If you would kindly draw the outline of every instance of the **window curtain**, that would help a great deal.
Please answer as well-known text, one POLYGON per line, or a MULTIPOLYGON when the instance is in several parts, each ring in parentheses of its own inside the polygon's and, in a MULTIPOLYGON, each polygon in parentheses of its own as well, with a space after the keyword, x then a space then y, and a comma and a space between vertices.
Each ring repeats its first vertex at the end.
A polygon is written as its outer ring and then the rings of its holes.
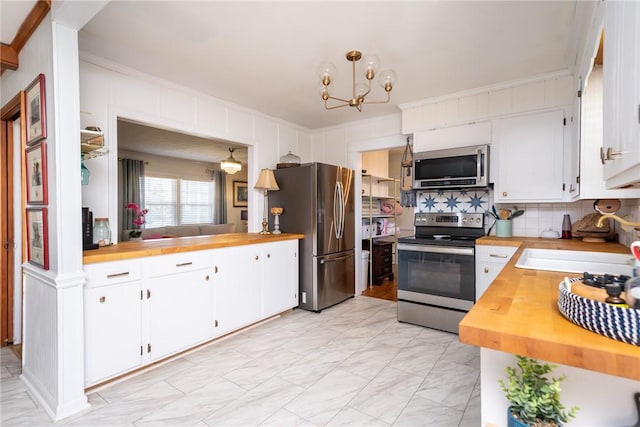
POLYGON ((226 175, 221 171, 212 171, 212 178, 214 189, 213 222, 217 224, 226 224, 227 220, 227 212, 226 189, 226 175))
MULTIPOLYGON (((124 205, 130 203, 134 203, 144 209, 144 161, 128 159, 122 159, 122 193, 124 205)), ((129 209, 123 209, 123 230, 134 228, 133 223, 135 216, 133 210, 129 209)))

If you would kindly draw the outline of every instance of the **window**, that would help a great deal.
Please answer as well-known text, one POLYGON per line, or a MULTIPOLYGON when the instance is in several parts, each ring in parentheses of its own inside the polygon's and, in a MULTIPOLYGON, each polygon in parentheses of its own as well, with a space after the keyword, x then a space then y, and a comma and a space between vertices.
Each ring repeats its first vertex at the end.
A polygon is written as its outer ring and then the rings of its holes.
POLYGON ((213 183, 209 181, 200 181, 152 176, 147 175, 144 179, 144 188, 145 208, 149 209, 146 219, 146 228, 152 228, 173 225, 208 223, 213 222, 213 183))

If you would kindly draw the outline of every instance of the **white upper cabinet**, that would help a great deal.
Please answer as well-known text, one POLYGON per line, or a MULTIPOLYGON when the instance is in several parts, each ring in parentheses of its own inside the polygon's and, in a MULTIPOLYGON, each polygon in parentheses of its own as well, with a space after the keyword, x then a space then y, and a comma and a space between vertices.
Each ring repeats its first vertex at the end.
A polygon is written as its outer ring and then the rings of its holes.
POLYGON ((496 203, 523 202, 543 202, 562 201, 564 196, 563 172, 564 134, 564 114, 562 110, 511 117, 493 121, 493 138, 491 171, 495 186, 494 199, 496 203))
POLYGON ((600 150, 603 146, 603 95, 602 66, 597 66, 590 73, 583 93, 580 111, 581 115, 580 150, 579 160, 580 164, 580 199, 616 198, 640 198, 640 188, 616 189, 607 189, 603 176, 604 168, 600 158, 600 150))
POLYGON ((464 125, 420 131, 414 132, 413 151, 417 153, 427 151, 470 146, 489 144, 491 139, 491 124, 488 122, 473 123, 464 125))
POLYGON ((607 188, 617 188, 640 183, 640 2, 634 1, 605 1, 604 76, 604 136, 602 150, 602 156, 604 163, 604 176, 607 188))

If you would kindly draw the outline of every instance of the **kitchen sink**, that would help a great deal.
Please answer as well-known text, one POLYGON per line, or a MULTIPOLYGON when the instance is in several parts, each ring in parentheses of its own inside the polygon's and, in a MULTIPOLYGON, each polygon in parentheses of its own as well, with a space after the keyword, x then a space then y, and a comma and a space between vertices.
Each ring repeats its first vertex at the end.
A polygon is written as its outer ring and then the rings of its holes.
POLYGON ((633 264, 633 256, 630 254, 623 254, 599 252, 526 248, 515 265, 517 268, 552 271, 576 273, 581 273, 588 272, 592 274, 596 274, 631 275, 633 264))

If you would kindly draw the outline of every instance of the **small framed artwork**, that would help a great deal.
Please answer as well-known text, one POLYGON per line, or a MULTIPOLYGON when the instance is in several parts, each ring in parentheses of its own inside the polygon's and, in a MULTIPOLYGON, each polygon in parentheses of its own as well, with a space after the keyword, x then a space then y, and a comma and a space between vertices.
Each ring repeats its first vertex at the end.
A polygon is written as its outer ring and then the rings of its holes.
POLYGON ((26 89, 26 114, 27 124, 26 128, 27 134, 27 146, 46 138, 46 113, 45 90, 45 78, 44 74, 40 74, 26 89))
POLYGON ((248 207, 248 189, 247 182, 243 181, 233 181, 233 207, 248 207))
POLYGON ((46 152, 46 146, 45 141, 41 141, 33 146, 26 149, 26 181, 27 204, 47 204, 47 175, 46 152))
POLYGON ((46 270, 49 270, 48 235, 47 208, 27 208, 27 230, 28 252, 28 261, 32 264, 36 265, 46 270))

